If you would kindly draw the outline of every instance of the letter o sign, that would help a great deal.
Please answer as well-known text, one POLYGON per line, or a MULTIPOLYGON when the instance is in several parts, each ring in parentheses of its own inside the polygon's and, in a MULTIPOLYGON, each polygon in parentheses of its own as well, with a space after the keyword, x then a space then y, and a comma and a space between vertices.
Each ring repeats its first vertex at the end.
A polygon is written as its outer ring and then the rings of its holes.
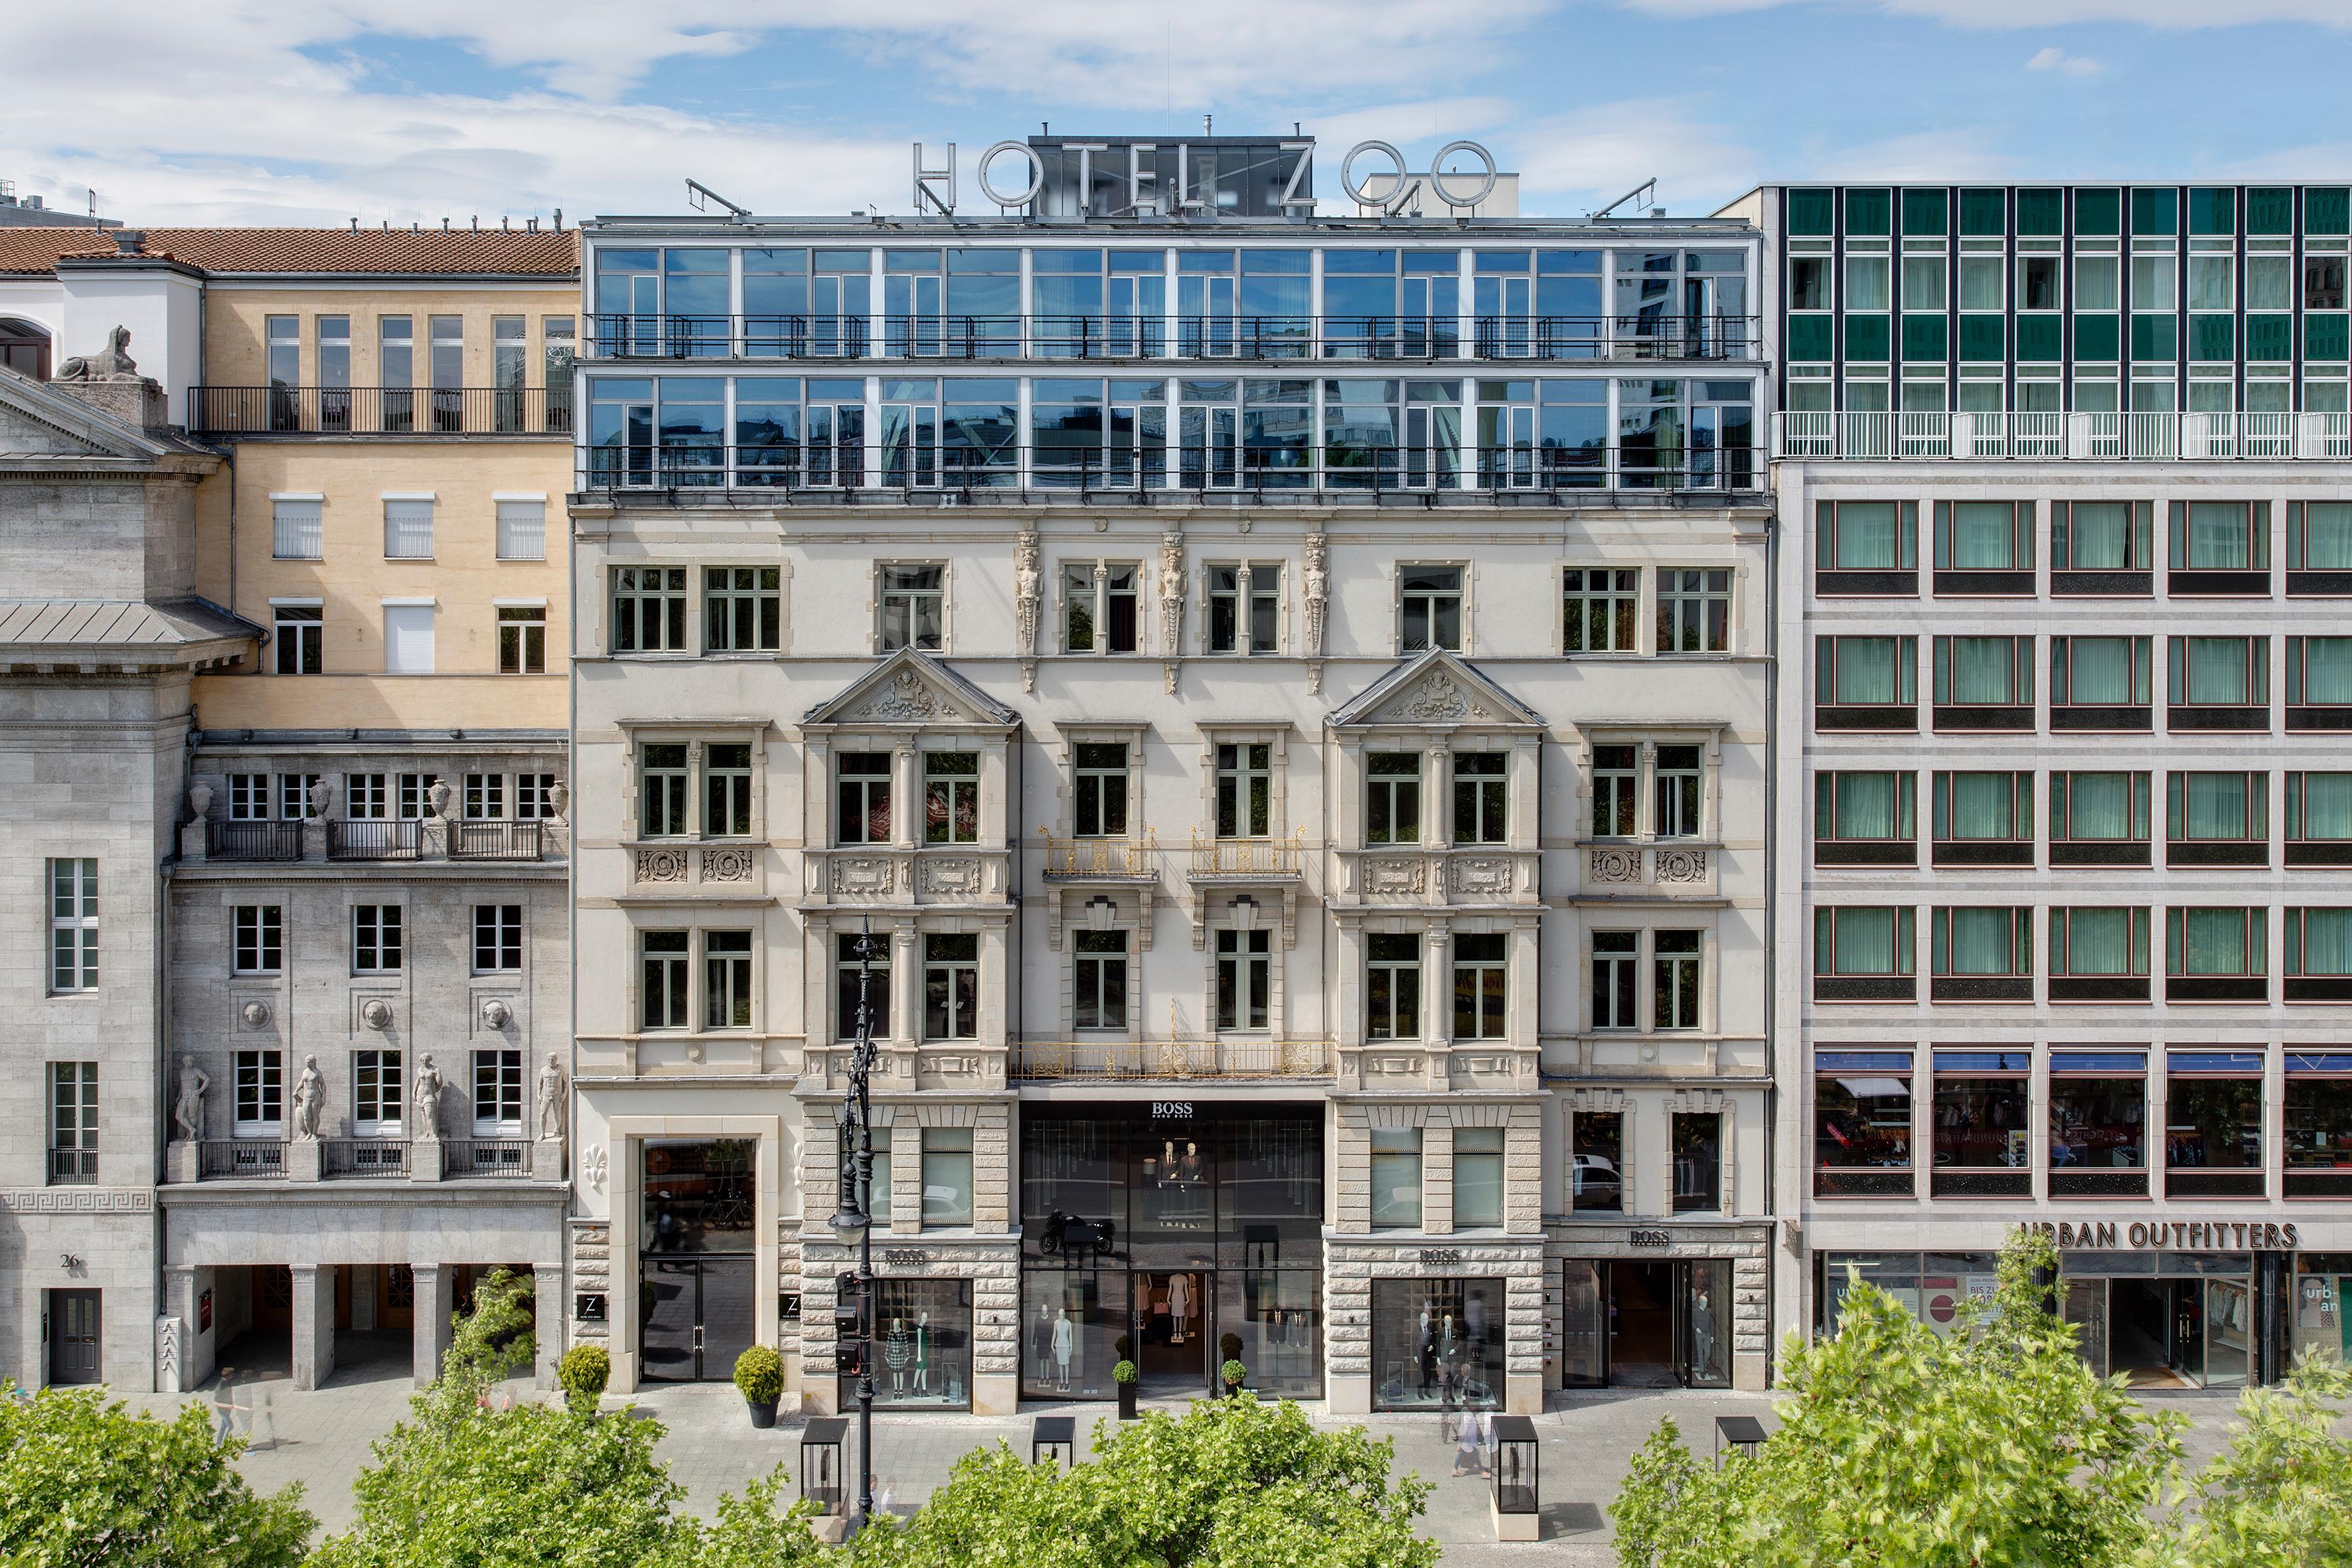
POLYGON ((1395 164, 1395 175, 1401 192, 1407 175, 1407 166, 1402 154, 1395 146, 1386 142, 1374 140, 1359 142, 1349 149, 1342 162, 1339 172, 1343 190, 1354 201, 1362 205, 1377 205, 1365 192, 1361 184, 1353 174, 1353 167, 1360 155, 1377 152, 1390 157, 1395 164))
POLYGON ((1493 192, 1497 179, 1497 168, 1492 153, 1481 144, 1465 140, 1456 140, 1441 148, 1432 158, 1430 180, 1438 195, 1451 207, 1474 207, 1493 192), (1475 156, 1484 165, 1483 178, 1474 192, 1466 195, 1457 195, 1445 184, 1451 175, 1442 168, 1445 159, 1455 152, 1465 152, 1475 156))
POLYGON ((1002 206, 1024 205, 1034 200, 1041 189, 1045 175, 1042 160, 1035 151, 1024 142, 1008 140, 992 144, 980 156, 977 171, 978 183, 987 198, 1002 206), (1029 182, 1024 190, 1010 195, 998 191, 991 182, 989 173, 991 163, 1001 153, 1017 153, 1028 163, 1030 173, 1029 182))

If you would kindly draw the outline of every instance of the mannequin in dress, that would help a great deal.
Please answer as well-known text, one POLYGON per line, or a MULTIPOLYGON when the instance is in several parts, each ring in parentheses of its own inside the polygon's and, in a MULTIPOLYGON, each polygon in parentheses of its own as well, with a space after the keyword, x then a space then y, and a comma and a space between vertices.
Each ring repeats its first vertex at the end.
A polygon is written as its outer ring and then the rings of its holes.
POLYGON ((883 1346, 884 1360, 890 1371, 893 1393, 903 1393, 905 1389, 906 1370, 913 1352, 906 1321, 902 1317, 892 1318, 883 1346))
POLYGON ((1030 1351, 1034 1376, 1041 1382, 1048 1377, 1054 1342, 1058 1325, 1051 1302, 1040 1300, 1036 1320, 1031 1328, 1030 1351))
POLYGON ((1186 1274, 1171 1276, 1168 1289, 1168 1300, 1171 1327, 1171 1344, 1184 1343, 1193 1306, 1192 1277, 1186 1274))
POLYGON ((1065 1393, 1070 1388, 1073 1355, 1076 1338, 1076 1326, 1066 1312, 1053 1322, 1051 1328, 1052 1354, 1058 1385, 1065 1393))
POLYGON ((929 1393, 929 1374, 931 1359, 931 1331, 929 1325, 928 1310, 919 1313, 918 1322, 914 1331, 914 1359, 915 1375, 914 1387, 918 1393, 929 1393))

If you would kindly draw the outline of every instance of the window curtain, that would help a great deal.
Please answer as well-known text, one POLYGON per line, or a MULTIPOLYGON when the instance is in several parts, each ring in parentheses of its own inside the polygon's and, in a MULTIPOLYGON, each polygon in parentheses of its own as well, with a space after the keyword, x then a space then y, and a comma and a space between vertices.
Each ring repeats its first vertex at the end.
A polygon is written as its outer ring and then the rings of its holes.
MULTIPOLYGON (((2069 836, 2074 839, 2123 840, 2132 838, 2131 778, 2126 773, 2074 773, 2069 781, 2069 836)), ((2347 820, 2352 820, 2352 809, 2347 809, 2347 820)))
POLYGON ((2011 949, 2015 927, 2013 912, 2007 909, 1961 908, 1948 910, 1948 929, 1947 973, 1956 974, 2004 975, 2015 973, 2011 949))
POLYGON ((1892 839, 1896 837, 1896 776, 1892 773, 1845 773, 1837 780, 1835 805, 1835 836, 1842 839, 1892 839))
POLYGON ((1835 911, 1834 973, 1842 974, 1888 974, 1896 973, 1895 941, 1897 911, 1892 909, 1851 909, 1835 911))
POLYGON ((2077 706, 2124 706, 2134 701, 2134 666, 2132 639, 2119 637, 2081 637, 2071 639, 2069 702, 2077 706))
POLYGON ((2186 639, 2186 689, 2182 697, 2189 705, 2243 705, 2249 701, 2247 647, 2243 639, 2230 637, 2190 637, 2186 639))
POLYGON ((2017 837, 2013 813, 2014 796, 2012 774, 2005 773, 1958 773, 1949 775, 1949 830, 1954 839, 2009 840, 2017 837))
POLYGON ((1896 662, 1900 642, 1892 637, 1840 638, 1835 668, 1836 701, 1841 704, 1884 704, 1896 702, 1899 690, 1896 662))
POLYGON ((1954 504, 1952 521, 1952 563, 1955 568, 1997 570, 2013 568, 2013 507, 2008 502, 1959 502, 1954 504))
POLYGON ((2301 837, 2307 839, 2352 840, 2352 773, 2313 773, 2304 774, 2303 784, 2301 837))
POLYGON ((2130 504, 2126 502, 2076 502, 2071 510, 2071 567, 2077 570, 2125 570, 2129 561, 2130 504))
POLYGON ((2301 933, 2300 973, 2305 975, 2352 976, 2352 909, 2315 909, 2300 911, 2301 933))
POLYGON ((1892 502, 1841 503, 1836 511, 1836 567, 1846 570, 1896 570, 1899 566, 1897 503, 1892 502))
POLYGON ((2316 570, 2352 570, 2352 501, 2306 502, 2304 566, 2316 570))
POLYGON ((2188 563, 2191 568, 2240 569, 2249 565, 2249 508, 2242 502, 2189 502, 2188 527, 2188 563))
POLYGON ((2131 910, 2077 908, 2066 912, 2068 933, 2066 972, 2076 975, 2120 975, 2131 973, 2131 910))
POLYGON ((2352 705, 2352 637, 2315 637, 2304 638, 2304 702, 2312 705, 2352 705))
POLYGON ((2236 840, 2245 838, 2248 827, 2246 779, 2243 774, 2191 774, 2184 778, 2185 837, 2189 840, 2236 840))
POLYGON ((2015 644, 2008 637, 1954 637, 1951 642, 1950 655, 1952 668, 1951 701, 1957 705, 2002 705, 2012 700, 2011 664, 2015 644))
POLYGON ((2244 911, 2234 909, 2190 909, 2181 911, 2184 931, 2184 973, 2194 975, 2237 975, 2248 973, 2244 911))

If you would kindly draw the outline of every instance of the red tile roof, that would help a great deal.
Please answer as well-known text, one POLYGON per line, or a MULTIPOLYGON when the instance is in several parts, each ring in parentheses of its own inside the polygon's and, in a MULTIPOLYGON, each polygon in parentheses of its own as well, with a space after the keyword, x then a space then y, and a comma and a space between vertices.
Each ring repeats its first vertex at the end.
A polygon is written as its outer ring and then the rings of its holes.
MULTIPOLYGON (((577 275, 577 230, 540 229, 390 229, 226 227, 145 229, 141 256, 173 259, 205 271, 312 274, 517 276, 566 279, 577 275)), ((118 253, 113 233, 77 227, 0 227, 0 274, 47 273, 62 258, 110 257, 118 253)))

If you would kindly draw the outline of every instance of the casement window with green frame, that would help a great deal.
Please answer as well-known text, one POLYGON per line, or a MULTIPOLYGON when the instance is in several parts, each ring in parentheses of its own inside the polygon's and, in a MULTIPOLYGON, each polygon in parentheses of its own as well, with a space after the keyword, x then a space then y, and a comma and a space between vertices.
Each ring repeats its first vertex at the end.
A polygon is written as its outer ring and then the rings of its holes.
POLYGON ((2152 864, 2151 828, 2151 777, 2148 772, 2053 771, 2049 777, 2049 863, 2053 868, 2072 866, 2147 867, 2152 864))
POLYGON ((1938 866, 2001 867, 2031 868, 2034 863, 2034 774, 2030 771, 1937 771, 1932 779, 1932 859, 1938 866))
POLYGON ((2352 1053, 2290 1051, 2284 1060, 2283 1192, 2285 1198, 2352 1198, 2352 1053))
POLYGON ((2291 596, 2352 596, 2352 501, 2289 501, 2286 510, 2286 593, 2291 596))
POLYGON ((1814 918, 1813 999, 1827 1002, 1915 1001, 1916 996, 1916 911, 1912 906, 1824 906, 1816 909, 1814 918))
POLYGON ((2167 1002, 2263 1002, 2267 1000, 2267 909, 2261 907, 2173 907, 2166 910, 2167 1002))
POLYGON ((1917 730, 1916 692, 1917 638, 1914 637, 1823 636, 1815 637, 1815 729, 1823 731, 1871 731, 1913 732, 1917 730))
POLYGON ((2053 731, 2079 731, 2147 732, 2152 729, 2152 639, 2147 637, 2053 635, 2050 640, 2050 719, 2053 731))
POLYGON ((1936 637, 1933 641, 1934 727, 1938 731, 2030 731, 2034 728, 2033 639, 2032 635, 1992 637, 1936 637))
POLYGON ((2034 501, 1939 500, 1934 503, 1934 592, 1939 596, 2032 596, 2036 586, 2034 540, 2034 501))
POLYGON ((1917 503, 1914 500, 1821 500, 1815 505, 1815 591, 1822 596, 1906 596, 1917 594, 1917 503))
POLYGON ((1945 1002, 2030 1002, 2032 998, 2032 911, 2029 907, 1937 907, 1931 910, 1931 1000, 1945 1002))
POLYGON ((1937 1197, 2026 1197, 2032 1194, 2030 1124, 2032 1052, 1939 1049, 1933 1050, 1933 1159, 1929 1195, 1937 1197))
POLYGON ((2051 590, 2053 595, 2147 596, 2153 594, 2152 501, 2073 501, 2056 500, 2051 506, 2051 590))
POLYGON ((1817 867, 1916 865, 1916 774, 1911 772, 1825 771, 1815 774, 1814 860, 1817 867))
POLYGON ((2287 1002, 2352 1002, 2352 907, 2288 907, 2284 912, 2283 999, 2287 1002))
POLYGON ((2284 779, 2284 864, 2289 867, 2352 865, 2352 772, 2288 772, 2284 779))
POLYGON ((1914 1053, 1906 1050, 1816 1051, 1814 1058, 1813 1194, 1824 1197, 1912 1197, 1914 1191, 1914 1053))
POLYGON ((2047 993, 2051 1002, 2147 1002, 2150 998, 2150 910, 2141 906, 2053 906, 2047 910, 2047 993))
POLYGON ((2263 1079, 2265 1060, 2262 1051, 2175 1051, 2167 1053, 2165 1196, 2169 1198, 2239 1196, 2259 1198, 2264 1195, 2263 1079))
POLYGON ((2048 1053, 2048 1193, 2051 1197, 2146 1198, 2148 1188, 2147 1055, 2145 1051, 2053 1049, 2048 1053))
POLYGON ((2236 771, 2198 772, 2172 771, 2167 776, 2168 866, 2174 868, 2266 866, 2268 862, 2268 773, 2236 771))
POLYGON ((2270 729, 2268 637, 2180 637, 2168 638, 2169 728, 2175 731, 2262 731, 2270 729))
POLYGON ((2167 590, 2170 595, 2266 596, 2270 592, 2270 503, 2266 501, 2173 501, 2168 506, 2168 565, 2167 590))
POLYGON ((2352 636, 2294 636, 2285 640, 2285 728, 2290 732, 2333 732, 2352 730, 2352 636))

